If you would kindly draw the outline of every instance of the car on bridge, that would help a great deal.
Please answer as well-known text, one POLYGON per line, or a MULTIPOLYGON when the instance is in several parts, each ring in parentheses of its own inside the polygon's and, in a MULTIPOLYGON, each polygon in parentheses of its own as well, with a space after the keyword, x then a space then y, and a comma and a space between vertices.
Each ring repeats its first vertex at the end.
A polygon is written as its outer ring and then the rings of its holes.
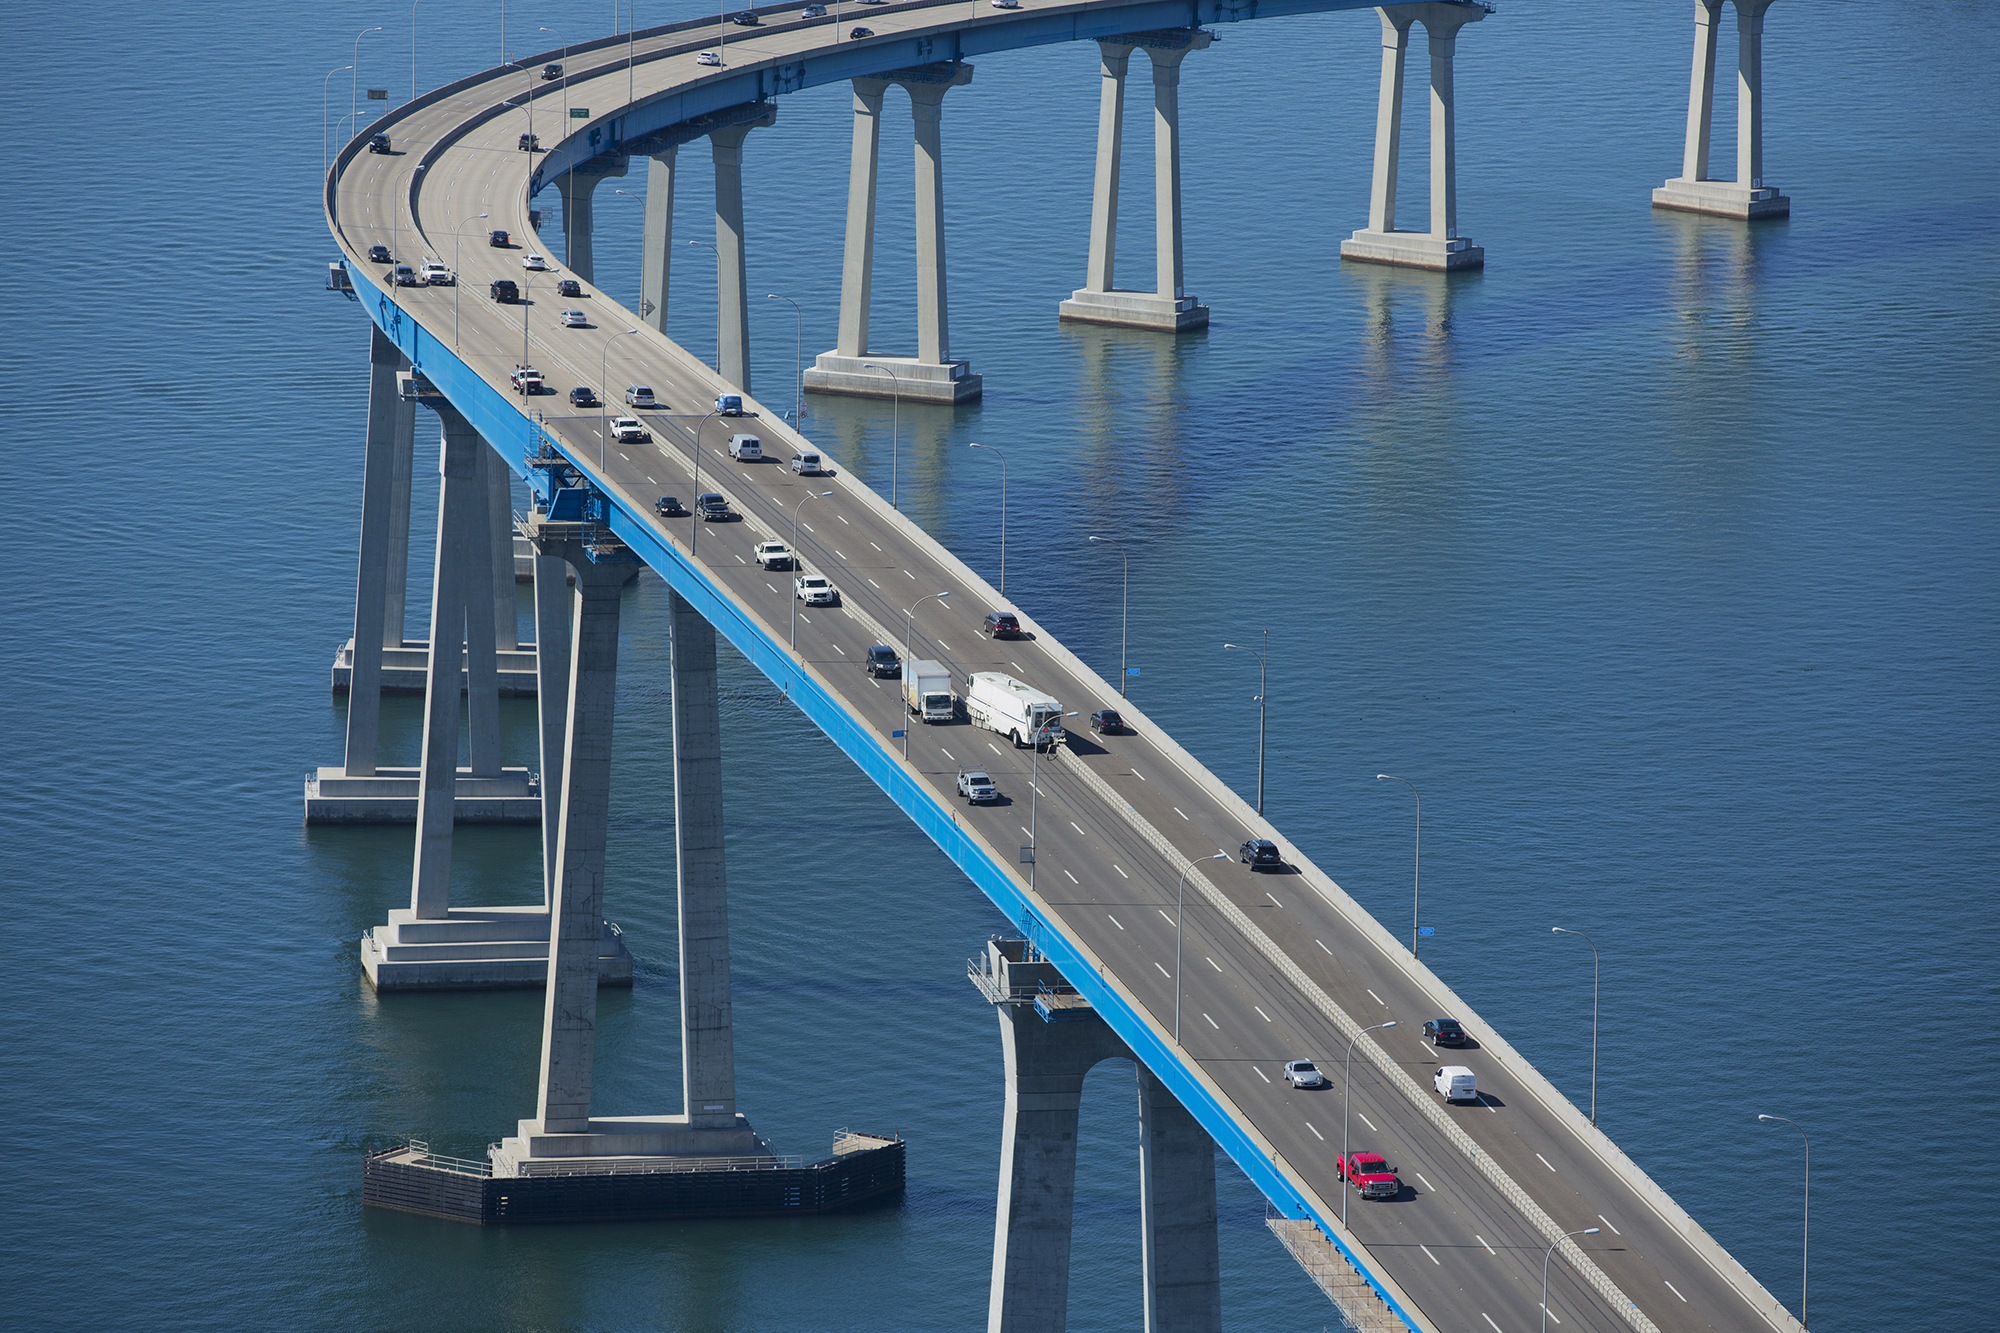
POLYGON ((380 244, 375 244, 368 247, 366 257, 370 262, 389 263, 393 257, 388 246, 380 244))
POLYGON ((655 504, 655 513, 662 517, 679 517, 688 515, 689 511, 681 503, 676 496, 660 496, 655 504))
POLYGON ((699 518, 705 522, 730 521, 738 517, 721 493, 702 493, 697 499, 696 512, 699 518))
POLYGON ((543 272, 550 271, 548 263, 545 257, 537 253, 531 253, 523 256, 522 263, 525 270, 535 272, 543 272))
POLYGON ((425 285, 430 286, 446 286, 455 285, 455 275, 438 259, 427 259, 422 264, 419 271, 425 285))
POLYGON ((631 385, 624 391, 623 400, 627 405, 637 408, 656 408, 658 404, 650 387, 643 385, 631 385))
POLYGON ((392 283, 398 287, 414 287, 422 285, 421 279, 414 268, 410 264, 398 262, 392 267, 392 283))
POLYGON ((1481 1101, 1474 1072, 1465 1066, 1445 1065, 1434 1072, 1434 1088, 1448 1102, 1474 1102, 1481 1101))
POLYGON ((864 26, 855 26, 849 33, 850 40, 859 40, 872 37, 874 35, 871 29, 864 26))
POLYGON ((392 152, 391 142, 387 133, 376 133, 370 137, 367 147, 367 152, 379 154, 388 154, 392 152))
POLYGON ((840 593, 824 575, 804 574, 794 580, 796 598, 812 606, 831 606, 838 603, 840 593))
POLYGON ((1434 1046, 1463 1046, 1467 1043, 1468 1035, 1458 1020, 1449 1017, 1426 1020, 1423 1025, 1423 1033, 1434 1046))
POLYGON ((974 770, 969 772, 962 771, 957 775, 958 793, 971 803, 991 802, 1000 800, 1001 793, 991 777, 986 772, 974 770))
POLYGON ((543 378, 538 369, 532 366, 516 364, 511 373, 510 380, 512 387, 526 396, 532 396, 543 392, 545 387, 543 378))
POLYGON ((1093 711, 1089 718, 1089 730, 1094 733, 1106 735, 1123 733, 1130 730, 1117 710, 1108 708, 1093 711))
POLYGON ((568 401, 573 406, 584 408, 598 405, 598 401, 593 391, 587 386, 578 386, 570 390, 568 394, 568 401))
POLYGON ((1252 870, 1280 867, 1284 864, 1277 845, 1268 839, 1253 838, 1244 842, 1239 849, 1239 862, 1250 866, 1252 870))
POLYGON ((866 664, 866 668, 872 676, 879 678, 890 677, 901 677, 901 662, 895 650, 887 645, 874 645, 869 648, 866 664))
POLYGON ((1019 9, 1020 5, 1019 0, 991 0, 991 6, 996 9, 1011 10, 1019 9))
POLYGON ((557 285, 557 293, 564 298, 579 299, 583 297, 582 285, 575 279, 561 279, 557 285))
POLYGON ((488 232, 488 242, 490 248, 510 248, 511 244, 510 234, 506 231, 497 229, 488 232))
POLYGON ((991 638, 1020 638, 1021 628, 1018 618, 1014 613, 995 611, 987 613, 983 625, 983 631, 991 638))
POLYGON ((702 66, 719 67, 722 63, 721 57, 717 51, 702 51, 696 56, 697 64, 702 66))
POLYGON ((511 279, 495 279, 489 285, 489 294, 494 301, 501 303, 519 303, 519 286, 511 279))
POLYGON ((530 133, 524 133, 519 136, 518 143, 518 150, 532 153, 540 150, 538 136, 530 133))
POLYGON ((827 12, 826 7, 822 4, 814 3, 804 7, 801 11, 801 18, 821 18, 826 16, 827 12))
POLYGON ((569 309, 562 312, 559 318, 561 326, 568 328, 590 328, 589 320, 581 309, 569 309))
POLYGON ((1337 1158, 1337 1172, 1340 1178, 1350 1184, 1366 1199, 1394 1199, 1400 1194, 1402 1185, 1393 1168, 1380 1154, 1368 1152, 1356 1152, 1337 1158))
POLYGON ((723 394, 716 397, 714 401, 714 413, 723 416, 740 416, 744 414, 742 398, 738 395, 730 394, 723 394))
POLYGON ((622 416, 611 419, 610 429, 614 439, 622 443, 642 443, 649 442, 651 438, 650 433, 636 417, 622 416))
POLYGON ((1295 1060, 1284 1063, 1284 1080, 1291 1087, 1303 1089, 1313 1089, 1327 1086, 1327 1079, 1312 1060, 1295 1060))
POLYGON ((785 543, 778 541, 767 541, 758 544, 754 551, 755 560, 767 571, 780 569, 789 570, 796 567, 796 556, 785 543))
POLYGON ((821 455, 815 452, 804 452, 791 456, 789 467, 792 472, 801 476, 812 476, 827 475, 821 455))
POLYGON ((738 26, 752 27, 760 25, 760 19, 755 12, 746 10, 730 17, 730 22, 738 26))
POLYGON ((540 75, 544 81, 551 81, 562 78, 563 73, 563 66, 559 63, 551 62, 544 65, 540 75))

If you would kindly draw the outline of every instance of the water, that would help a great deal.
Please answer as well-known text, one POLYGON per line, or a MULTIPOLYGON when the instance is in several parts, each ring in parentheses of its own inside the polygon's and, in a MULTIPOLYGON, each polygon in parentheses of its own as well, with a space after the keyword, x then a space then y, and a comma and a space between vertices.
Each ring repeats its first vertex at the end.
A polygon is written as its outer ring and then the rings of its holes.
MULTIPOLYGON (((1548 926, 1588 930, 1604 954, 1600 1119, 1615 1138, 1784 1301, 1798 1303, 1799 1144, 1755 1113, 1794 1116, 1814 1135, 1814 1327, 1966 1328, 2000 1296, 1989 1265, 1942 1247, 1992 1220, 1994 878, 2000 280, 1982 250, 2000 197, 1995 34, 1950 3, 1907 3, 1885 42, 1883 5, 1776 6, 1768 22, 1768 172, 1796 201, 1791 222, 1758 227, 1650 213, 1647 193, 1678 164, 1689 34, 1684 7, 1601 3, 1591 19, 1513 5, 1460 40, 1461 224, 1489 253, 1485 274, 1451 279, 1338 265, 1337 240, 1365 219, 1377 28, 1367 13, 1234 25, 1183 77, 1189 286, 1215 310, 1209 332, 1177 340, 1056 326, 1054 304, 1082 279, 1096 91, 1093 51, 1073 45, 988 58, 945 108, 954 348, 987 377, 979 407, 901 410, 905 508, 989 573, 999 564, 996 445, 1009 461, 1008 590, 1109 676, 1118 666, 1118 560, 1090 532, 1126 543, 1136 700, 1240 791, 1255 786, 1255 664, 1219 644, 1271 630, 1269 809, 1278 824, 1394 930, 1408 929, 1411 800, 1389 771, 1423 790, 1426 958, 1580 1104, 1590 1080, 1589 950, 1548 926)), ((0 1176, 0 1265, 18 1327, 967 1328, 984 1314, 1001 1090, 994 1022, 958 969, 1000 918, 837 752, 737 659, 724 664, 741 1101, 782 1151, 817 1153, 840 1124, 909 1135, 911 1191, 901 1210, 818 1222, 486 1232, 359 1209, 359 1151, 407 1133, 471 1154, 532 1108, 539 1003, 531 994, 375 999, 359 977, 355 939, 407 892, 408 834, 298 827, 300 775, 338 757, 343 715, 323 684, 349 617, 364 389, 362 316, 318 287, 330 247, 316 205, 314 80, 362 45, 361 83, 407 88, 408 17, 393 6, 321 6, 308 17, 228 2, 168 19, 141 7, 15 14, 5 158, 18 480, 6 646, 11 921, 0 1062, 13 1123, 0 1176)), ((666 1112, 677 1100, 661 585, 651 579, 628 600, 608 902, 641 960, 636 987, 601 1004, 600 1106, 666 1112)), ((748 146, 751 287, 800 301, 807 353, 832 345, 848 127, 840 88, 794 96, 748 146)), ((1103 1067, 1087 1093, 1071 1325, 1123 1329, 1138 1321, 1131 1080, 1103 1067)), ((1225 1312, 1232 1328, 1316 1329, 1331 1313, 1263 1229, 1256 1194, 1224 1171, 1225 1312)), ((878 347, 913 333, 905 111, 892 95, 881 205, 878 347)), ((484 831, 460 839, 454 893, 494 902, 534 895, 534 834, 484 831)), ((420 12, 425 86, 498 58, 491 8, 436 0, 420 12)), ((814 436, 858 474, 887 481, 889 405, 815 402, 814 436)), ((636 289, 638 209, 600 192, 600 276, 615 293, 636 289)), ((775 405, 794 367, 791 307, 755 311, 756 384, 775 405)), ((694 249, 672 307, 675 336, 707 352, 714 306, 694 249)), ((514 47, 539 24, 595 34, 599 8, 554 3, 510 16, 514 47)), ((1126 187, 1125 278, 1151 272, 1143 175, 1126 187)), ((705 235, 702 153, 683 153, 681 235, 705 235)), ((1422 120, 1412 119, 1402 207, 1424 217, 1422 120)), ((419 717, 401 700, 388 717, 389 756, 415 759, 419 717)), ((1149 161, 1142 80, 1134 81, 1128 164, 1149 161)), ((1731 161, 1726 76, 1716 158, 1731 161)), ((518 755, 532 720, 508 705, 518 755)))

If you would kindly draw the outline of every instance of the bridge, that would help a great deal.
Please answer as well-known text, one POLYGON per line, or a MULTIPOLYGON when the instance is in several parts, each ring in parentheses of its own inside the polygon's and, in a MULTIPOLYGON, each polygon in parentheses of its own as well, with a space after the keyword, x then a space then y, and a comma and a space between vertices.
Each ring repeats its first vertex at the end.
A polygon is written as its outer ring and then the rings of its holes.
MULTIPOLYGON (((450 1166, 459 1178, 656 1172, 697 1162, 777 1162, 735 1101, 715 661, 718 634, 751 661, 976 882, 1014 927, 967 970, 999 1016, 1008 1080, 989 1328, 1059 1330, 1064 1320, 1077 1108, 1085 1072, 1104 1058, 1130 1058, 1138 1067, 1147 1327, 1219 1327, 1213 1145, 1222 1147, 1271 1202, 1271 1226, 1355 1328, 1415 1330, 1636 1329, 1798 1329, 1778 1302, 1516 1051, 1304 854, 1033 618, 922 530, 834 458, 819 476, 781 461, 816 449, 750 393, 741 168, 791 92, 844 79, 853 86, 854 138, 839 343, 815 363, 815 391, 964 402, 982 383, 948 341, 942 105, 982 53, 1064 41, 1098 41, 1103 92, 1089 268, 1059 316, 1179 332, 1207 317, 1183 278, 1177 80, 1219 25, 1361 6, 1342 0, 1022 0, 1015 9, 915 0, 808 14, 795 4, 761 9, 756 27, 673 24, 545 53, 414 97, 338 152, 324 202, 342 257, 330 278, 371 316, 370 393, 346 756, 308 781, 308 811, 356 807, 416 821, 411 903, 363 940, 364 965, 379 988, 538 985, 547 993, 538 1105, 483 1162, 450 1166), (596 993, 631 976, 625 941, 604 920, 604 869, 621 590, 643 563, 669 585, 684 1064, 681 1112, 604 1115, 591 1101, 596 993), (1067 713, 1119 707, 1132 731, 1036 738, 910 718, 899 683, 863 669, 873 644, 944 663, 961 693, 973 672, 1006 672, 1057 698, 1067 713), (885 356, 870 345, 875 180, 889 88, 912 103, 918 206, 916 352, 885 356), (720 365, 711 368, 665 336, 678 150, 707 137, 715 170, 720 365), (500 909, 452 907, 449 857, 457 823, 522 815, 544 825, 544 902, 500 909), (1153 72, 1157 230, 1153 289, 1116 285, 1120 128, 1133 55, 1153 72), (441 487, 429 642, 403 643, 401 569, 418 407, 439 417, 441 487), (644 297, 636 315, 592 285, 592 190, 646 163, 644 297), (423 759, 416 771, 377 766, 383 672, 414 659, 426 702, 423 759), (503 676, 538 695, 538 770, 503 764, 498 721, 503 676), (1396 1205, 1351 1199, 1334 1168, 1344 1143, 1389 1155, 1405 1187, 1396 1205), (782 540, 840 590, 834 605, 802 605, 752 547, 782 540), (565 203, 555 272, 524 271, 547 188, 565 203), (656 513, 656 496, 719 493, 741 522, 656 513), (536 637, 513 641, 517 539, 533 572, 536 637), (1444 1063, 1475 1070, 1480 1100, 1448 1105, 1429 1086, 1444 1063), (1443 1014, 1465 1020, 1472 1045, 1446 1054, 1423 1041, 1421 1022, 1443 1014), (523 364, 561 391, 593 387, 608 408, 515 392, 523 364), (456 281, 400 285, 370 247, 401 263, 437 259, 456 281), (1288 1089, 1282 1063, 1304 1057, 1335 1075, 1333 1092, 1288 1089), (994 775, 1002 801, 964 804, 956 778, 973 767, 994 775), (1283 864, 1260 870, 1236 857, 1246 839, 1274 841, 1283 864), (982 620, 995 609, 1019 616, 1019 638, 987 637, 982 620), (760 437, 766 458, 747 462, 725 446, 744 432, 760 437), (470 765, 458 766, 461 691, 469 698, 470 765), (614 437, 607 420, 628 411, 642 428, 614 437), (626 407, 633 385, 650 386, 658 405, 626 407), (518 303, 488 298, 500 279, 523 289, 518 303)), ((1486 8, 1437 0, 1385 8, 1355 38, 1382 41, 1381 113, 1368 221, 1343 248, 1348 259, 1450 269, 1483 259, 1456 226, 1452 73, 1457 38, 1486 8), (1428 231, 1398 228, 1394 193, 1407 50, 1421 26, 1430 54, 1432 199, 1428 231)), ((1739 0, 1744 123, 1754 129, 1734 183, 1706 179, 1718 0, 1698 0, 1687 159, 1655 203, 1747 218, 1780 208, 1761 176, 1761 0, 1739 0)))

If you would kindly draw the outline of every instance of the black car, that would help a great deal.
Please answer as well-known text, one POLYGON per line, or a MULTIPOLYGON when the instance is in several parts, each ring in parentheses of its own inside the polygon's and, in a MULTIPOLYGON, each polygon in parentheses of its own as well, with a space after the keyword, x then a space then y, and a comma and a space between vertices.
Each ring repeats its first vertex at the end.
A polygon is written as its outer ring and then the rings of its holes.
POLYGON ((1252 839, 1244 842, 1239 851, 1239 862, 1249 865, 1253 870, 1262 867, 1277 867, 1283 864, 1278 847, 1274 842, 1264 839, 1252 839))
POLYGON ((697 500, 696 512, 703 522, 728 521, 737 517, 724 496, 719 493, 702 493, 697 500))
POLYGON ((546 82, 561 78, 563 74, 563 66, 559 63, 550 62, 544 65, 542 72, 542 77, 546 82))
POLYGON ((530 133, 524 133, 519 136, 518 143, 518 150, 532 153, 540 151, 539 140, 537 135, 530 133))
POLYGON ((568 400, 571 405, 582 408, 599 405, 593 391, 587 386, 578 386, 569 391, 568 400))
POLYGON ((568 298, 581 298, 583 294, 580 282, 574 279, 561 279, 557 285, 558 295, 568 298))
POLYGON ((1468 1040, 1467 1034, 1458 1020, 1451 1018, 1439 1018, 1424 1021, 1423 1034, 1436 1046, 1464 1046, 1468 1040))
POLYGON ((517 303, 519 299, 519 290, 517 285, 512 279, 496 279, 489 284, 489 294, 494 301, 502 303, 517 303))
POLYGON ((743 11, 731 17, 731 22, 736 25, 745 27, 758 26, 760 22, 759 17, 752 11, 743 11))
POLYGON ((1118 734, 1129 730, 1116 709, 1100 709, 1090 713, 1089 726, 1091 731, 1100 734, 1118 734))
POLYGON ((893 648, 885 645, 876 645, 870 647, 866 664, 867 670, 875 677, 901 677, 901 662, 893 648))
POLYGON ((871 37, 874 35, 871 29, 863 26, 856 26, 849 33, 850 40, 859 40, 871 37))
POLYGON ((376 133, 370 137, 367 147, 368 153, 387 154, 392 151, 390 139, 386 133, 376 133))
POLYGON ((367 251, 367 259, 372 262, 383 263, 389 263, 393 257, 387 245, 376 244, 370 246, 367 251))
POLYGON ((499 248, 510 248, 510 234, 504 230, 493 230, 488 233, 488 243, 490 247, 499 248))
POLYGON ((1022 632, 1017 616, 1012 613, 997 611, 986 614, 983 631, 993 638, 1007 637, 1018 638, 1022 632))
POLYGON ((675 517, 686 516, 689 512, 680 502, 676 496, 660 496, 655 505, 656 514, 662 517, 675 517))

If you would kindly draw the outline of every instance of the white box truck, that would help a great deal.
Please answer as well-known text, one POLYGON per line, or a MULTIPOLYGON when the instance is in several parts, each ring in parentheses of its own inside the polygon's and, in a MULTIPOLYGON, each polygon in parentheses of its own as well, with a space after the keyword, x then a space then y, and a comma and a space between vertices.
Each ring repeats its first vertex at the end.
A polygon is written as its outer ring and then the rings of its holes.
POLYGON ((952 721, 955 717, 955 698, 949 671, 941 664, 933 660, 914 659, 903 664, 903 678, 908 710, 927 723, 952 721))
POLYGON ((976 672, 970 674, 966 702, 968 717, 974 724, 1008 737, 1016 747, 1057 742, 1063 738, 1062 706, 1056 698, 1001 672, 976 672))

